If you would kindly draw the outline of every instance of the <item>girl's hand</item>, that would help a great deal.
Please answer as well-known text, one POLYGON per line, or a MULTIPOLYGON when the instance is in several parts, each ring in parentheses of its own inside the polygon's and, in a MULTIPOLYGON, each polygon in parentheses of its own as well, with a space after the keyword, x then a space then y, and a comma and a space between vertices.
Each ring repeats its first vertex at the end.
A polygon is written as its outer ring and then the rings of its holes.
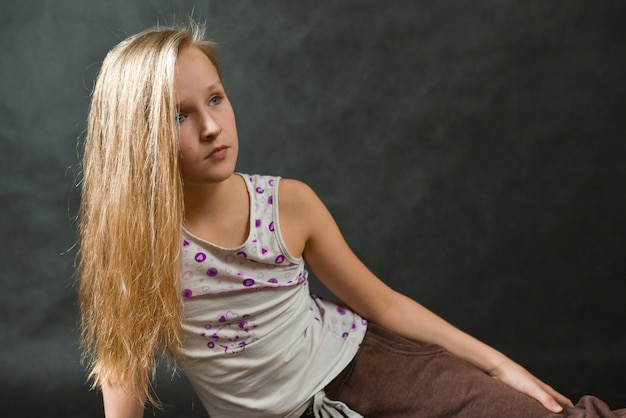
POLYGON ((569 399, 556 391, 551 387, 538 379, 522 367, 508 359, 487 374, 501 381, 522 393, 536 399, 547 409, 555 413, 561 413, 564 407, 572 407, 573 405, 569 399))

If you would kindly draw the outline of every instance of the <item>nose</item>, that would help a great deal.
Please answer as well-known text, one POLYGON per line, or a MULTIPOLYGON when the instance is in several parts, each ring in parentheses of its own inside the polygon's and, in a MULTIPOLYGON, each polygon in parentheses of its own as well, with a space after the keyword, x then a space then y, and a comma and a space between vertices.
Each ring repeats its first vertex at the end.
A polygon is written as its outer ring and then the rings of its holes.
POLYGON ((219 135, 222 130, 221 126, 215 116, 211 111, 207 109, 202 113, 201 118, 201 127, 200 131, 202 139, 209 140, 213 139, 219 135))

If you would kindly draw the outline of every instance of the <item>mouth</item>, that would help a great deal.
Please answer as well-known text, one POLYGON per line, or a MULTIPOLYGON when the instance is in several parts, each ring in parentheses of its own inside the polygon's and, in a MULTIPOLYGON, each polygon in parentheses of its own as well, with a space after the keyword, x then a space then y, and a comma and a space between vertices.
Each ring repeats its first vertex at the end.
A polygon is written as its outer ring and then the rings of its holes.
POLYGON ((228 153, 228 147, 224 146, 221 146, 216 148, 205 158, 209 159, 218 160, 225 158, 228 153))

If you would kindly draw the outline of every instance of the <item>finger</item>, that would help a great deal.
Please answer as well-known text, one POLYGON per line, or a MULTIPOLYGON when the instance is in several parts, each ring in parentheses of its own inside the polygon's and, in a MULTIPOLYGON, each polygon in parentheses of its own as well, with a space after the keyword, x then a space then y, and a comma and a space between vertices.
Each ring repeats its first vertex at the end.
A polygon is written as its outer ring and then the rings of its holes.
POLYGON ((537 386, 529 395, 536 399, 547 409, 555 413, 559 413, 563 411, 563 408, 559 402, 552 396, 537 386))
POLYGON ((559 413, 563 411, 563 407, 561 405, 548 391, 548 386, 535 379, 530 379, 525 382, 509 382, 510 385, 519 391, 538 401, 548 410, 554 413, 559 413), (546 386, 546 390, 542 388, 546 386))
POLYGON ((572 407, 574 406, 571 400, 565 396, 555 390, 550 386, 544 383, 542 385, 545 391, 550 395, 561 405, 567 407, 572 407))

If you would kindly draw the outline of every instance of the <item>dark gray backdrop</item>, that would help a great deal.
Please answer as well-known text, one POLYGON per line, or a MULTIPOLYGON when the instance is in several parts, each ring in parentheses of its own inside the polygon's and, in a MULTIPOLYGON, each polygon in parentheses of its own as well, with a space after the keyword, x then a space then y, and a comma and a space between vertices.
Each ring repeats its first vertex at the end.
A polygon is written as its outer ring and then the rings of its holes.
MULTIPOLYGON (((0 6, 0 92, 1 251, 0 408, 8 416, 97 416, 102 406, 98 395, 86 389, 77 346, 77 309, 72 274, 75 236, 72 218, 76 213, 77 140, 84 128, 92 79, 105 52, 121 39, 144 28, 190 14, 208 21, 212 36, 221 43, 225 84, 237 114, 241 146, 239 171, 281 175, 307 181, 329 206, 355 252, 387 283, 417 299, 453 323, 500 349, 572 398, 591 392, 617 407, 626 407, 625 256, 625 63, 626 3, 618 1, 271 1, 159 1, 3 0, 0 6)), ((184 380, 162 374, 156 388, 167 404, 167 416, 205 416, 184 380)))

